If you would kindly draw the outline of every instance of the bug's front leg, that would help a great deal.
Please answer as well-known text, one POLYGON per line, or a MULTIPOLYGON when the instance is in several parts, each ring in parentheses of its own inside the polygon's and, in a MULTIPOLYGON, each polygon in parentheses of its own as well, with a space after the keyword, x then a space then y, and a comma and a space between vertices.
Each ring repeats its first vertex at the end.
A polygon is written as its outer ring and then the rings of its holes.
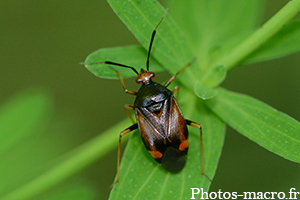
POLYGON ((138 128, 137 124, 138 123, 134 124, 129 127, 121 132, 119 138, 118 154, 117 166, 117 170, 116 181, 109 187, 112 188, 117 182, 118 184, 119 178, 119 171, 121 156, 121 143, 122 137, 128 133, 129 133, 134 130, 138 128))
POLYGON ((133 124, 134 123, 135 123, 132 117, 128 111, 129 110, 134 110, 135 107, 131 105, 125 104, 124 107, 126 113, 131 120, 133 124))
POLYGON ((114 71, 116 71, 119 77, 123 88, 125 92, 129 94, 135 95, 138 93, 136 91, 128 90, 126 87, 123 79, 120 72, 114 68, 110 66, 114 71))
POLYGON ((212 181, 204 172, 204 165, 203 156, 204 158, 203 153, 203 147, 202 132, 202 128, 200 124, 189 120, 185 120, 187 125, 189 125, 193 127, 199 128, 200 132, 200 142, 201 158, 201 164, 202 170, 201 172, 203 176, 207 178, 211 183, 212 181))

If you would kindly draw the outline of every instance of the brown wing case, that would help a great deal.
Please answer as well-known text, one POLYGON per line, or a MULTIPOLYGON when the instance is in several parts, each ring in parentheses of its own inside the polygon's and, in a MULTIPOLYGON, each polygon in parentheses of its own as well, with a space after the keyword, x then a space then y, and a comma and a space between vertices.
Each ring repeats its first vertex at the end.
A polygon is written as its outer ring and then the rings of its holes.
POLYGON ((172 147, 181 151, 186 151, 185 154, 187 153, 188 144, 187 142, 188 136, 188 132, 185 120, 179 107, 173 95, 161 102, 156 103, 151 105, 147 107, 141 107, 135 108, 135 111, 140 134, 145 146, 154 158, 160 163, 162 156, 165 152, 168 147, 172 147))

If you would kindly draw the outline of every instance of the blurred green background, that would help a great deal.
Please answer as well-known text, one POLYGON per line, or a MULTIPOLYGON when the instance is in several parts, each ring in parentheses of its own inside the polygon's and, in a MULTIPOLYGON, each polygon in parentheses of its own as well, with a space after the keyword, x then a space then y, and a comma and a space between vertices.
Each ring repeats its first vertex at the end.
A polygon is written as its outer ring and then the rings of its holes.
MULTIPOLYGON (((4 104, 13 95, 25 89, 33 87, 41 87, 52 95, 55 105, 53 109, 54 115, 44 135, 37 138, 27 138, 14 149, 10 149, 5 155, 1 155, 1 161, 19 166, 10 169, 12 174, 18 175, 18 179, 12 181, 17 186, 31 179, 31 170, 43 171, 42 163, 53 160, 58 156, 94 137, 126 117, 123 105, 134 101, 134 97, 125 94, 119 81, 105 80, 96 77, 78 63, 85 60, 86 56, 99 48, 138 44, 135 39, 114 13, 105 0, 74 1, 28 1, 12 0, 1 1, 0 24, 0 58, 1 62, 0 79, 0 104, 4 104)), ((288 191, 293 186, 300 193, 300 166, 275 155, 255 144, 228 127, 224 149, 216 175, 211 187, 211 191, 243 192, 248 191, 288 191)), ((231 90, 247 94, 263 101, 295 118, 300 121, 300 87, 299 83, 300 71, 299 67, 300 59, 300 54, 298 53, 284 58, 249 66, 242 66, 233 71, 222 85, 231 90)), ((109 192, 109 186, 113 181, 116 171, 117 150, 115 150, 105 157, 66 181, 38 197, 37 199, 51 198, 54 194, 82 184, 94 194, 95 199, 107 199, 109 192)), ((267 0, 263 22, 268 19, 280 9, 289 0, 267 0)), ((135 90, 139 87, 132 78, 126 81, 127 88, 135 90)), ((170 75, 166 73, 156 74, 158 81, 166 80, 170 75)))

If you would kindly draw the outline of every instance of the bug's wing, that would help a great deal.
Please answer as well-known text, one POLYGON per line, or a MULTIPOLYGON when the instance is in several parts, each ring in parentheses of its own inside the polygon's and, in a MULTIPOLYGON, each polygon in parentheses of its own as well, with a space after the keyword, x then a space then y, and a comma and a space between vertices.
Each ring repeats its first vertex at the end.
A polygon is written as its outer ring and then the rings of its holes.
POLYGON ((180 109, 174 96, 171 96, 170 103, 169 118, 169 122, 168 139, 172 144, 173 147, 177 148, 182 151, 186 148, 188 147, 187 141, 188 137, 188 131, 186 123, 182 113, 180 109), (180 147, 180 145, 183 145, 187 147, 180 147), (182 144, 185 143, 187 144, 182 144))
POLYGON ((136 108, 136 115, 140 134, 145 146, 154 158, 159 162, 166 149, 171 146, 182 151, 188 148, 187 138, 188 134, 186 125, 182 114, 174 97, 170 96, 169 98, 159 104, 153 105, 161 108, 155 112, 150 112, 148 108, 142 107, 136 108), (184 141, 184 145, 180 145, 183 143, 184 141))
POLYGON ((157 150, 159 146, 163 146, 166 142, 168 126, 169 126, 168 121, 168 114, 169 106, 167 101, 163 101, 162 103, 161 101, 161 109, 156 113, 151 112, 148 107, 142 107, 136 108, 136 116, 139 129, 140 133, 141 136, 146 148, 151 151, 152 150, 157 150))
POLYGON ((179 107, 174 97, 172 96, 171 95, 170 101, 169 120, 168 139, 167 139, 169 143, 168 143, 162 157, 161 162, 162 167, 166 169, 168 171, 173 173, 177 173, 181 171, 185 165, 186 161, 186 157, 188 149, 188 132, 185 120, 179 107))

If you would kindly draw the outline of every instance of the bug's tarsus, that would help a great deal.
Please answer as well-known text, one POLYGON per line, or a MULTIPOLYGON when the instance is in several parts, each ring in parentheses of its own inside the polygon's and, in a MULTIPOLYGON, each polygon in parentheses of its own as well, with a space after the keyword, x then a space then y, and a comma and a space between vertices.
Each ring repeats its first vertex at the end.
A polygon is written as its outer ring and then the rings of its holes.
POLYGON ((151 53, 150 54, 152 46, 156 32, 156 31, 158 27, 161 23, 165 17, 168 11, 168 8, 167 8, 164 14, 164 15, 160 21, 157 25, 155 29, 153 30, 150 42, 148 53, 146 64, 147 71, 149 71, 149 60, 151 53))
POLYGON ((116 182, 113 182, 109 188, 110 191, 112 189, 114 185, 118 183, 118 181, 114 181, 116 182))
POLYGON ((213 181, 205 174, 201 174, 211 182, 213 181))

